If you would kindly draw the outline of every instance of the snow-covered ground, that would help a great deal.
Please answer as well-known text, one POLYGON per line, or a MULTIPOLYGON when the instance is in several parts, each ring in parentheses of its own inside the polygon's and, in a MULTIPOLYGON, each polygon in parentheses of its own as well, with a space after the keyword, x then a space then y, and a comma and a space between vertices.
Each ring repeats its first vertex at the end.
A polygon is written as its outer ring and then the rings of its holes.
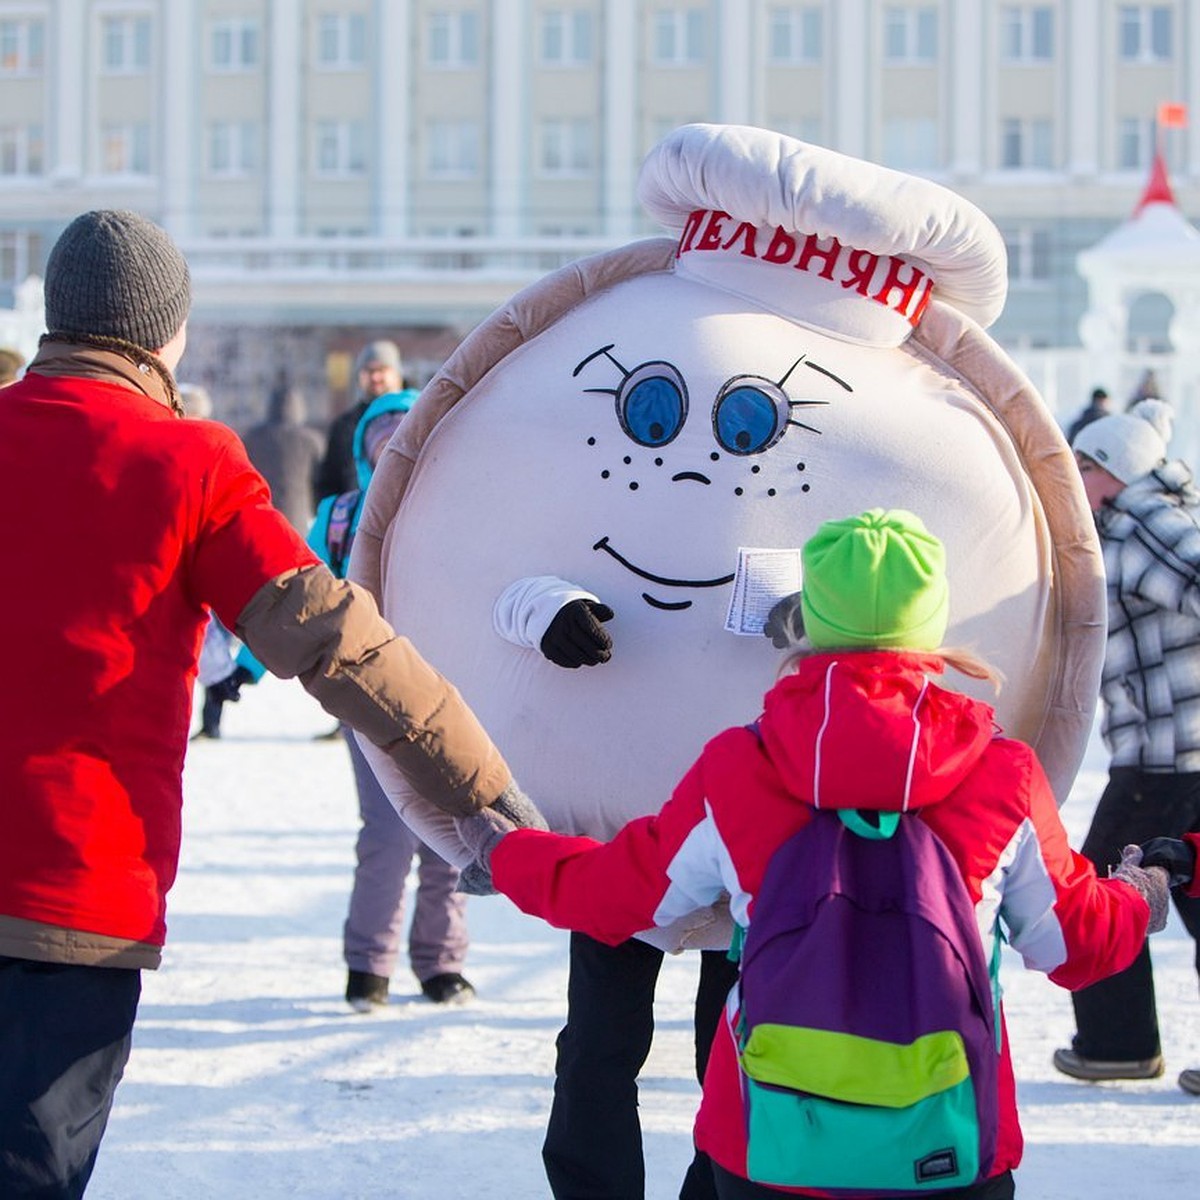
MULTIPOLYGON (((378 1015, 353 1015, 344 1004, 340 934, 352 873, 356 807, 347 751, 340 741, 313 740, 333 724, 299 688, 268 678, 225 711, 225 739, 192 744, 186 770, 185 846, 179 881, 171 896, 168 950, 162 970, 146 974, 134 1049, 88 1194, 90 1200, 442 1200, 547 1198, 539 1151, 551 1093, 554 1038, 564 1016, 566 936, 520 914, 503 897, 472 899, 469 914, 473 942, 467 972, 480 993, 470 1006, 446 1009, 422 1001, 405 964, 395 975, 392 1004, 378 1015)), ((1184 1066, 1200 1066, 1200 1010, 1190 942, 1175 916, 1153 945, 1167 1075, 1153 1082, 1082 1086, 1054 1073, 1049 1055, 1073 1030, 1068 996, 1010 959, 1003 975, 1027 1141, 1017 1192, 1028 1200, 1084 1200, 1194 1195, 1200 1175, 1200 1100, 1181 1093, 1174 1079, 1184 1066)), ((649 1200, 673 1200, 690 1154, 690 1123, 699 1090, 692 1075, 691 1010, 696 961, 687 955, 668 960, 660 981, 655 1045, 640 1085, 649 1200)), ((1104 780, 1104 752, 1095 739, 1064 815, 1078 846, 1104 780)))

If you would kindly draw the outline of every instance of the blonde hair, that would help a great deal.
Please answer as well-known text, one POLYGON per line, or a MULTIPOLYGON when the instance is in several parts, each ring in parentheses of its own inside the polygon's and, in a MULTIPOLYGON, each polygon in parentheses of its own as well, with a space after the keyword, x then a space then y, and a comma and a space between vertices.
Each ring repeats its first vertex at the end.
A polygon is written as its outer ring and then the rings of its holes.
MULTIPOLYGON (((1003 673, 969 648, 956 646, 943 646, 934 651, 909 651, 902 648, 864 646, 843 648, 843 652, 851 654, 868 652, 877 653, 910 653, 931 654, 942 659, 947 665, 967 677, 988 682, 997 696, 1000 692, 1004 681, 1003 673)), ((777 679, 796 671, 800 662, 817 653, 823 654, 832 653, 828 648, 816 649, 803 638, 782 663, 777 673, 777 679)))

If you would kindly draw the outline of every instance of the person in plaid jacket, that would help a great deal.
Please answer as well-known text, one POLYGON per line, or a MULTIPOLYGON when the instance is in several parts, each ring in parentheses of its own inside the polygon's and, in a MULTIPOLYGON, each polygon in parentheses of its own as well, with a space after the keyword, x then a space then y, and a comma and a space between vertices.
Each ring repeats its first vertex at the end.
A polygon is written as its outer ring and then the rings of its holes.
MULTIPOLYGON (((1108 636, 1102 677, 1103 737, 1111 755, 1109 782, 1100 799, 1082 850, 1101 872, 1119 860, 1122 846, 1158 835, 1180 838, 1200 830, 1200 493, 1185 462, 1166 459, 1172 412, 1164 402, 1149 398, 1125 413, 1100 418, 1077 433, 1073 447, 1102 543, 1108 590, 1108 636)), ((1146 946, 1129 969, 1073 995, 1077 1029, 1071 1047, 1054 1052, 1055 1066, 1064 1073, 1084 1080, 1154 1078, 1164 1073, 1149 950, 1146 946)), ((1200 947, 1200 899, 1179 889, 1172 894, 1186 929, 1200 947)), ((1184 1071, 1179 1084, 1191 1092, 1194 1072, 1184 1071)))

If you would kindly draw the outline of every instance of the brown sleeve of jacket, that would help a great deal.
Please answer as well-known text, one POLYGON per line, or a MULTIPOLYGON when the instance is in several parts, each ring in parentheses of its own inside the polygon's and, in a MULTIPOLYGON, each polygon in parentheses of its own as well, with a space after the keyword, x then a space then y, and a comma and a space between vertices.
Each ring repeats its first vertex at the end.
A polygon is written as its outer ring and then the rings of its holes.
POLYGON ((398 636, 380 614, 368 591, 349 581, 338 579, 323 565, 285 573, 266 583, 251 599, 239 617, 237 632, 252 652, 275 676, 298 679, 328 712, 348 724, 387 753, 417 792, 447 813, 461 817, 491 804, 512 781, 508 766, 458 691, 423 659, 408 639, 398 636))

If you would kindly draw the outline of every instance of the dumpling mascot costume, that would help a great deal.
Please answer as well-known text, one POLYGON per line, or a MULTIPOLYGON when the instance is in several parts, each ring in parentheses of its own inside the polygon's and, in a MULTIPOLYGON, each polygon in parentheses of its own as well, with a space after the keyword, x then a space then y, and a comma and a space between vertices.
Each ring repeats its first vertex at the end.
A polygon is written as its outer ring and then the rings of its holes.
MULTIPOLYGON (((640 203, 669 233, 574 263, 524 290, 470 334, 430 383, 393 439, 372 479, 350 572, 375 593, 385 614, 463 693, 554 830, 606 839, 632 817, 657 811, 705 741, 725 726, 752 720, 781 660, 768 638, 731 631, 742 608, 798 586, 771 577, 795 551, 822 522, 873 507, 913 510, 946 545, 952 604, 947 644, 969 646, 1005 675, 996 718, 1007 734, 1034 745, 1062 801, 1079 766, 1089 733, 1104 644, 1104 576, 1093 525, 1070 449, 1032 385, 984 330, 1002 311, 1007 266, 1000 234, 980 211, 946 188, 759 128, 700 124, 678 128, 648 153, 639 178, 640 203), (565 669, 575 639, 584 669, 565 669), (592 653, 610 637, 611 656, 592 653)), ((567 1026, 559 1037, 555 1097, 544 1155, 554 1195, 642 1195, 642 1165, 635 1077, 649 1047, 659 949, 637 940, 612 949, 573 934, 567 1026)), ((387 760, 364 747, 401 816, 452 862, 468 862, 450 818, 408 791, 387 760)), ((655 939, 660 949, 727 947, 727 917, 711 910, 655 939)), ((716 953, 705 957, 697 1009, 700 1060, 730 981, 716 953)), ((697 1161, 681 1194, 689 1199, 714 1194, 697 1161)))

